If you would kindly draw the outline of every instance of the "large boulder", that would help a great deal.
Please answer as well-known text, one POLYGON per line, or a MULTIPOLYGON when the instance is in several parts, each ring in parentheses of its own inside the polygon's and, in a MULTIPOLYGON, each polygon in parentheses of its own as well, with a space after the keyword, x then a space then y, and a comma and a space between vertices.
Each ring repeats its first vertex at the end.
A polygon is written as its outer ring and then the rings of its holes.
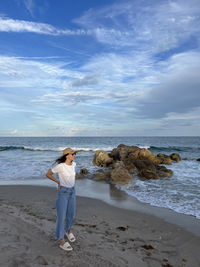
POLYGON ((111 164, 113 160, 105 151, 101 150, 97 150, 94 156, 93 163, 94 165, 98 166, 105 167, 111 164))
POLYGON ((180 155, 176 153, 172 153, 170 156, 170 157, 172 160, 177 162, 181 161, 181 159, 180 155))
POLYGON ((133 178, 128 171, 128 170, 120 166, 112 170, 111 175, 111 183, 116 184, 125 185, 129 183, 133 180, 133 178))

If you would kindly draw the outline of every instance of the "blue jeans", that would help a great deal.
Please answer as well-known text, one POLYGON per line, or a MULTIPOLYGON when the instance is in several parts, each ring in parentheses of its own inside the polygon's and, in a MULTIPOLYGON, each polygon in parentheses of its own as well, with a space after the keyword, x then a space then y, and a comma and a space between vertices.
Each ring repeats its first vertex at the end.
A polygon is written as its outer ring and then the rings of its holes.
POLYGON ((66 232, 68 232, 72 225, 75 217, 76 204, 75 187, 69 188, 61 186, 60 191, 59 189, 57 200, 56 199, 57 218, 56 231, 55 238, 58 239, 64 238, 65 231, 66 232))

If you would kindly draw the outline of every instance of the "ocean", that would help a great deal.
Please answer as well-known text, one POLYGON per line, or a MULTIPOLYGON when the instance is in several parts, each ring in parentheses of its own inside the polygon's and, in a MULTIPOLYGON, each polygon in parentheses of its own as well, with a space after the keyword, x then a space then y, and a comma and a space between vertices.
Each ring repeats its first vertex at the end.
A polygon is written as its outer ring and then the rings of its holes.
POLYGON ((102 149, 108 152, 120 144, 131 145, 147 148, 157 155, 157 153, 164 153, 168 155, 172 153, 179 153, 183 161, 166 166, 168 168, 174 171, 173 176, 169 179, 163 178, 159 180, 149 180, 143 181, 134 175, 133 183, 127 186, 115 186, 119 189, 136 198, 141 202, 148 203, 153 206, 163 207, 171 209, 177 212, 194 216, 200 220, 200 162, 195 159, 200 158, 200 137, 0 137, 0 184, 16 184, 20 181, 22 183, 27 184, 27 182, 36 181, 38 185, 43 184, 48 180, 45 175, 48 169, 52 167, 56 158, 60 156, 64 148, 69 147, 79 151, 76 157, 77 169, 77 173, 82 168, 87 168, 91 175, 99 168, 91 164, 96 150, 102 149))

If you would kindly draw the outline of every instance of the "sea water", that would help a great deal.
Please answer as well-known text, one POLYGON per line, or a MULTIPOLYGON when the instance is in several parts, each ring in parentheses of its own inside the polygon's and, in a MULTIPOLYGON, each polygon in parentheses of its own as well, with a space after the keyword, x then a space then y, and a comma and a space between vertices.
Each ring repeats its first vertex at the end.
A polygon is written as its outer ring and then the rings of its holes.
POLYGON ((200 162, 195 159, 200 158, 200 137, 0 137, 0 184, 25 183, 28 181, 33 181, 38 184, 44 184, 46 179, 45 174, 49 168, 54 167, 55 159, 62 155, 62 150, 67 147, 71 147, 79 152, 76 157, 77 167, 77 173, 82 168, 87 168, 91 176, 99 168, 91 164, 96 150, 102 149, 109 152, 120 144, 131 145, 147 148, 157 155, 157 153, 164 153, 168 155, 172 153, 179 153, 183 161, 166 166, 175 172, 170 179, 164 178, 157 180, 142 180, 135 175, 132 183, 127 186, 117 186, 117 188, 126 192, 126 193, 135 197, 142 202, 148 203, 154 206, 165 207, 181 213, 192 215, 200 220, 200 162))

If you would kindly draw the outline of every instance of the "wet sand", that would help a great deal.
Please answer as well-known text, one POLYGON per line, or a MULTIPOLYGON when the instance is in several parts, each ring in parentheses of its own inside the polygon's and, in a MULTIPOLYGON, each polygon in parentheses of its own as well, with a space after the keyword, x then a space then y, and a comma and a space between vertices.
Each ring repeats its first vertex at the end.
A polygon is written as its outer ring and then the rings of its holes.
MULTIPOLYGON (((186 266, 191 267, 196 267, 200 266, 200 238, 198 235, 198 221, 189 216, 184 216, 187 220, 187 226, 184 230, 182 226, 168 222, 164 219, 143 211, 138 203, 134 204, 137 210, 129 210, 110 205, 98 199, 82 197, 77 197, 77 214, 72 230, 77 239, 75 243, 72 243, 73 251, 69 252, 65 252, 58 247, 58 242, 54 240, 54 236, 56 220, 56 214, 55 203, 57 195, 56 188, 23 185, 13 186, 0 186, 0 256, 0 266, 7 266, 11 267, 22 266, 84 266, 129 266, 133 267, 148 266, 182 267, 186 266), (193 233, 185 230, 195 225, 195 230, 193 233)), ((119 198, 115 192, 114 198, 116 203, 120 203, 119 198)), ((176 217, 176 212, 171 215, 176 217)), ((121 203, 125 203, 125 201, 121 200, 121 203)), ((176 218, 172 221, 177 222, 176 218)))

